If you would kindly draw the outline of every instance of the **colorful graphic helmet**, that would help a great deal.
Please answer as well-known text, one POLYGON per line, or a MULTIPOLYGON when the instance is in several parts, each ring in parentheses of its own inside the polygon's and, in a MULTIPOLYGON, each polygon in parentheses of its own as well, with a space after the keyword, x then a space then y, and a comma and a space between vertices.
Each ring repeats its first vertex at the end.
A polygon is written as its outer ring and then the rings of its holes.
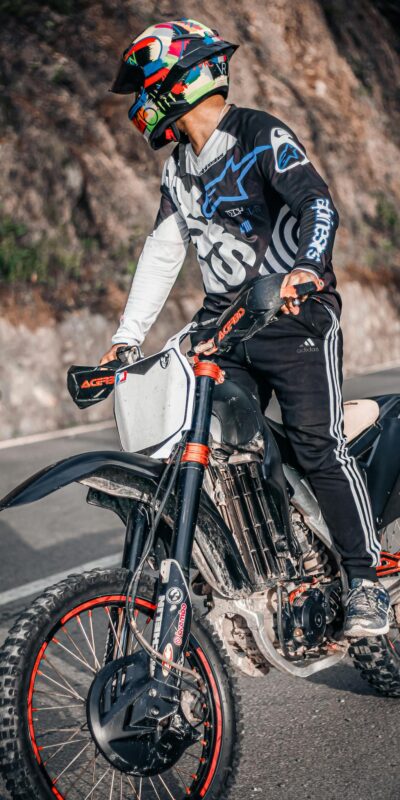
POLYGON ((180 134, 174 122, 207 97, 217 93, 227 97, 229 84, 228 69, 229 60, 237 46, 225 41, 213 30, 193 20, 184 19, 176 21, 160 23, 150 27, 137 37, 123 54, 121 66, 110 91, 121 94, 135 93, 135 101, 129 111, 129 117, 153 148, 157 149, 172 141, 180 141, 180 134))

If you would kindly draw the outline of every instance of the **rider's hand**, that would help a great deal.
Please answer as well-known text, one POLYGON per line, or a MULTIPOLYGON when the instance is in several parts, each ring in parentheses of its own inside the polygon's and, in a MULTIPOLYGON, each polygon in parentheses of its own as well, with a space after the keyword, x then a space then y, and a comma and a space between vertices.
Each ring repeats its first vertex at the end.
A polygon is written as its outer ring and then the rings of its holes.
POLYGON ((195 347, 194 350, 197 354, 202 354, 207 356, 211 355, 217 351, 213 338, 208 340, 199 342, 195 347))
POLYGON ((119 343, 112 346, 102 357, 99 362, 100 366, 104 365, 108 363, 117 359, 117 352, 118 348, 122 347, 127 346, 126 343, 119 343))
MULTIPOLYGON (((314 282, 317 291, 323 290, 324 282, 322 279, 318 278, 311 273, 300 269, 295 269, 286 276, 282 284, 281 290, 281 294, 284 295, 284 289, 288 286, 293 286, 304 283, 314 282)), ((281 311, 285 314, 292 314, 296 315, 300 313, 299 302, 304 302, 308 296, 307 294, 294 303, 294 298, 288 299, 281 307, 281 311)))
MULTIPOLYGON (((210 340, 200 342, 194 347, 194 351, 198 354, 208 355, 207 356, 211 355, 217 351, 217 348, 214 343, 214 339, 208 339, 210 340)), ((219 377, 216 381, 216 383, 221 384, 224 382, 226 373, 222 370, 219 377)))

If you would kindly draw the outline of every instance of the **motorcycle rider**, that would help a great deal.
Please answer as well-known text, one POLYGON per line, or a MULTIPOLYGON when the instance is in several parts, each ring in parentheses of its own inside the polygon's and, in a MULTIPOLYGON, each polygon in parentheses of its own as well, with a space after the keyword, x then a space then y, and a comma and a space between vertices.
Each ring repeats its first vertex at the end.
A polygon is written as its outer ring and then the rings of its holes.
MULTIPOLYGON (((290 444, 316 496, 350 581, 344 634, 349 637, 376 636, 389 630, 389 597, 375 576, 380 550, 367 490, 353 458, 349 456, 343 432, 342 371, 342 336, 339 323, 341 305, 331 260, 338 215, 326 185, 309 161, 305 149, 288 126, 266 112, 226 104, 229 80, 229 59, 237 48, 206 26, 189 18, 150 26, 132 42, 125 52, 112 91, 135 96, 128 115, 154 150, 174 141, 178 143, 163 167, 160 207, 153 232, 147 239, 137 266, 128 301, 110 350, 101 358, 101 364, 114 359, 123 344, 139 347, 164 304, 180 270, 190 241, 194 244, 203 279, 206 299, 195 319, 203 322, 222 313, 245 283, 259 275, 278 272, 285 276, 282 287, 313 281, 316 289, 306 304, 287 301, 280 319, 228 353, 219 362, 228 377, 257 395, 264 410, 275 389, 290 444)), ((210 354, 209 345, 193 338, 199 352, 210 354)))

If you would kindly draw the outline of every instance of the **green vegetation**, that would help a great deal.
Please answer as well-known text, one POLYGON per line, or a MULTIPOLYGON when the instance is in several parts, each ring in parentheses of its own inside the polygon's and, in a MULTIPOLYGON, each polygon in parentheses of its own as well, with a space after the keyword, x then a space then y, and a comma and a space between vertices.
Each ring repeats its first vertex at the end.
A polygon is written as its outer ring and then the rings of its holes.
POLYGON ((389 242, 392 247, 400 247, 400 218, 394 204, 388 198, 384 193, 378 195, 376 206, 375 227, 382 232, 384 236, 389 242))
POLYGON ((33 244, 27 239, 28 229, 23 223, 16 222, 8 217, 3 217, 0 221, 0 280, 12 283, 19 281, 28 282, 37 282, 52 281, 59 272, 68 277, 79 277, 81 264, 81 254, 75 252, 71 253, 62 242, 62 231, 59 240, 52 240, 44 238, 37 243, 33 244))
POLYGON ((32 275, 40 272, 40 263, 38 259, 37 247, 23 243, 27 230, 26 226, 20 223, 15 222, 9 218, 3 218, 0 222, 0 278, 11 282, 31 279, 32 275))
POLYGON ((394 203, 384 192, 376 194, 376 200, 375 213, 374 217, 368 219, 369 237, 372 235, 372 245, 366 253, 366 261, 369 267, 376 270, 381 270, 383 266, 398 273, 400 264, 399 260, 400 240, 400 217, 394 203))

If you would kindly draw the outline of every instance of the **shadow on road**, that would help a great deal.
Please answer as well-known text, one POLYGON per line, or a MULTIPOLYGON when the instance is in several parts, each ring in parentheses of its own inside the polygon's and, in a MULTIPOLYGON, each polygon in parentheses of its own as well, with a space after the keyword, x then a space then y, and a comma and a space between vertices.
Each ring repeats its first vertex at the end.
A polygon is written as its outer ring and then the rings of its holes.
POLYGON ((330 688, 334 690, 354 695, 366 696, 371 695, 376 697, 376 692, 366 681, 362 680, 360 676, 352 664, 349 662, 327 670, 324 670, 309 678, 308 681, 312 683, 330 688))

